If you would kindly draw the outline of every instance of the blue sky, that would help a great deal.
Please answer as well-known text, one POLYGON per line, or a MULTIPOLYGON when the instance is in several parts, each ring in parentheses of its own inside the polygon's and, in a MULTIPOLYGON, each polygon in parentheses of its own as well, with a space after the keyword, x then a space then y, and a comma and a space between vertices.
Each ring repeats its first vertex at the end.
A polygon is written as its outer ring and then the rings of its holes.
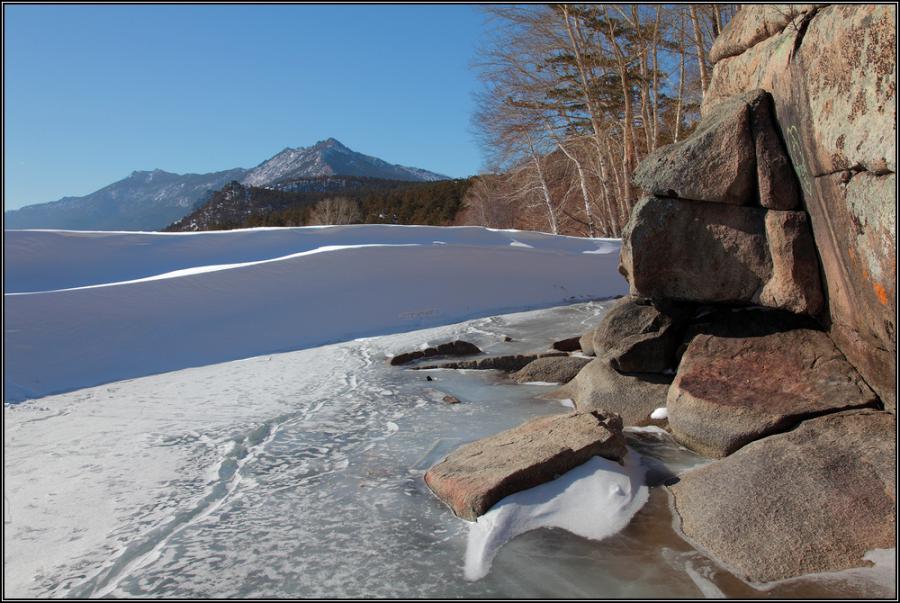
POLYGON ((84 195, 142 169, 200 173, 258 164, 285 147, 306 146, 332 136, 353 149, 396 163, 420 167, 457 177, 476 173, 482 161, 469 122, 477 79, 470 66, 485 27, 483 14, 474 6, 135 5, 131 6, 5 5, 5 209, 54 200, 65 195, 84 195))

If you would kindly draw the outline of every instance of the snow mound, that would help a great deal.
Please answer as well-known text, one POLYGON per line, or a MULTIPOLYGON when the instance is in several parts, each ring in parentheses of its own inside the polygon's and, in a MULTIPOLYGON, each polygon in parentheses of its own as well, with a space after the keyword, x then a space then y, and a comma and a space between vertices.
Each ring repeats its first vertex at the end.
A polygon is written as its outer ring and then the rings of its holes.
POLYGON ((352 226, 259 229, 196 233, 145 233, 57 231, 6 231, 5 341, 6 345, 4 393, 8 402, 174 370, 312 347, 358 338, 408 331, 496 314, 541 308, 624 294, 628 286, 617 270, 620 242, 471 227, 440 227, 362 225, 352 226), (529 247, 511 246, 512 241, 526 242, 529 247))
POLYGON ((465 577, 469 580, 479 580, 487 575, 494 557, 501 546, 518 535, 542 527, 561 528, 583 537, 598 540, 614 535, 626 526, 634 515, 648 500, 648 489, 644 482, 644 472, 639 455, 629 449, 623 466, 604 458, 595 457, 550 482, 510 495, 496 504, 470 527, 465 563, 465 577))

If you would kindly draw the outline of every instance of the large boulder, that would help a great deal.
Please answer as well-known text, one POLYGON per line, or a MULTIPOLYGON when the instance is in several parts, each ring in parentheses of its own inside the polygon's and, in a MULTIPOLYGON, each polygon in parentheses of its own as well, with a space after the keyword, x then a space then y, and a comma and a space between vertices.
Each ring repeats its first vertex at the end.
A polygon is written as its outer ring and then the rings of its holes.
POLYGON ((890 409, 895 409, 896 334, 895 313, 896 199, 894 174, 896 167, 896 6, 874 5, 835 5, 807 10, 778 33, 762 40, 781 26, 756 27, 772 11, 760 5, 744 6, 719 39, 744 40, 728 52, 712 53, 716 63, 702 108, 704 114, 712 113, 720 102, 744 91, 762 87, 773 95, 776 123, 799 179, 804 209, 808 212, 824 278, 832 337, 890 409))
POLYGON ((556 398, 570 398, 580 412, 596 410, 614 413, 620 416, 626 425, 642 426, 652 423, 650 416, 653 411, 666 405, 666 396, 673 376, 655 373, 642 373, 622 374, 611 367, 607 361, 597 357, 584 367, 572 381, 547 395, 556 398))
POLYGON ((876 411, 853 411, 807 420, 793 431, 754 442, 724 460, 708 464, 684 474, 671 490, 684 535, 744 579, 756 582, 768 582, 815 572, 834 571, 867 565, 862 556, 872 549, 895 548, 896 490, 896 436, 892 414, 876 411))
POLYGON ((680 340, 680 328, 689 311, 684 305, 661 301, 655 303, 647 299, 626 297, 618 301, 605 315, 599 324, 592 332, 592 348, 595 355, 608 361, 613 368, 620 372, 663 372, 673 368, 675 352, 680 340))
POLYGON ((685 140, 659 148, 643 160, 635 171, 633 181, 643 190, 651 195, 738 205, 754 204, 756 200, 756 169, 754 145, 751 133, 749 106, 742 98, 734 98, 721 103, 705 116, 695 131, 685 140))
POLYGON ((818 264, 811 233, 802 213, 653 197, 641 199, 635 207, 624 231, 619 270, 629 282, 632 295, 661 299, 718 303, 761 304, 800 313, 815 314, 821 310, 823 301, 818 273, 818 264))
POLYGON ((719 103, 705 115, 697 129, 685 140, 659 148, 642 161, 635 173, 634 182, 650 195, 740 205, 760 205, 770 209, 791 210, 799 207, 799 186, 785 148, 776 129, 771 97, 766 91, 757 89, 733 96, 719 103))
POLYGON ((549 416, 531 420, 517 427, 463 446, 427 471, 424 479, 429 488, 461 518, 473 521, 486 512, 499 500, 512 494, 547 482, 596 456, 621 462, 627 450, 619 417, 593 412, 577 412, 572 414, 549 416))
POLYGON ((737 336, 695 335, 685 352, 667 398, 669 425, 675 438, 684 445, 706 456, 719 458, 732 453, 748 443, 771 434, 789 429, 805 418, 831 412, 877 405, 877 398, 824 332, 807 329, 798 329, 759 336, 737 336))
POLYGON ((628 279, 633 296, 691 301, 746 303, 756 303, 761 290, 771 275, 772 269, 765 233, 765 209, 654 197, 647 197, 637 203, 625 228, 620 258, 620 272, 628 279))
POLYGON ((561 383, 567 383, 572 380, 585 365, 589 363, 592 359, 576 356, 564 356, 560 357, 547 357, 535 359, 512 375, 513 380, 519 383, 536 382, 561 383))

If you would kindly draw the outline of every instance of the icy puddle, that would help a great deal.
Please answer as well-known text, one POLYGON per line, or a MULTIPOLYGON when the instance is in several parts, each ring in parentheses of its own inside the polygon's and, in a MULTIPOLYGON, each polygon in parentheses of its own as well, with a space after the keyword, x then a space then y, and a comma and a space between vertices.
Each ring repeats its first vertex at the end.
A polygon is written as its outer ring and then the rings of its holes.
POLYGON ((386 365, 384 356, 461 336, 493 354, 544 350, 555 339, 579 334, 598 320, 610 302, 596 302, 470 321, 461 324, 180 371, 76 391, 5 408, 4 568, 6 596, 221 597, 527 597, 886 596, 865 570, 779 584, 767 590, 753 590, 689 547, 674 531, 663 481, 703 461, 653 429, 629 432, 629 442, 646 478, 646 502, 623 530, 598 542, 558 528, 543 528, 519 534, 500 547, 485 572, 466 572, 467 547, 480 535, 433 496, 421 478, 427 468, 456 446, 516 425, 531 417, 570 410, 538 396, 552 386, 513 384, 497 373, 477 371, 412 371, 386 365), (453 406, 441 401, 449 393, 463 402, 453 406))

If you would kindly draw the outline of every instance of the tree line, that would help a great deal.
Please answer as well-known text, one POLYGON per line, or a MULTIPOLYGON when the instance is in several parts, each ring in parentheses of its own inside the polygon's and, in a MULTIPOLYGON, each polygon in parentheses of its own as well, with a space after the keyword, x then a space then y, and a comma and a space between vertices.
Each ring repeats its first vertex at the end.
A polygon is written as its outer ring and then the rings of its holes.
POLYGON ((492 32, 478 54, 477 66, 482 83, 473 124, 487 159, 485 172, 471 184, 460 222, 503 228, 525 228, 585 236, 619 236, 638 197, 630 178, 639 162, 660 146, 681 140, 691 132, 699 118, 699 108, 710 77, 709 51, 715 38, 735 13, 737 5, 553 4, 549 5, 498 5, 486 7, 492 32))

